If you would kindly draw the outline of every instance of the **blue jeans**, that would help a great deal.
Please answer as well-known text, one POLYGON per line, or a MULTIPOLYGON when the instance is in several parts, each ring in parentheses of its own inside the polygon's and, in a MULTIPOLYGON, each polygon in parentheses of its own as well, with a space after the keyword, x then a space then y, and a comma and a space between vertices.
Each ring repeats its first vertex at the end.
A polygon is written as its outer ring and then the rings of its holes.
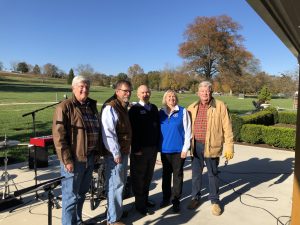
POLYGON ((201 196, 202 176, 202 174, 204 166, 204 161, 207 168, 208 177, 209 185, 209 195, 208 199, 213 203, 218 203, 219 201, 219 184, 218 171, 219 157, 213 158, 205 158, 204 155, 204 144, 203 144, 199 142, 195 142, 195 150, 193 159, 192 164, 192 199, 195 199, 200 200, 201 196))
POLYGON ((128 159, 128 155, 126 154, 122 154, 122 161, 120 164, 116 164, 113 157, 111 156, 106 156, 105 159, 106 184, 107 196, 107 202, 108 206, 107 215, 107 223, 113 223, 119 221, 122 215, 123 211, 123 193, 126 182, 127 176, 128 159))
POLYGON ((85 195, 88 191, 90 186, 94 165, 94 155, 92 154, 88 157, 87 162, 82 162, 74 161, 74 169, 73 173, 68 173, 65 169, 63 163, 60 164, 61 168, 61 175, 66 177, 62 181, 62 188, 61 186, 62 194, 62 225, 76 225, 82 223, 82 210, 85 199, 85 195))

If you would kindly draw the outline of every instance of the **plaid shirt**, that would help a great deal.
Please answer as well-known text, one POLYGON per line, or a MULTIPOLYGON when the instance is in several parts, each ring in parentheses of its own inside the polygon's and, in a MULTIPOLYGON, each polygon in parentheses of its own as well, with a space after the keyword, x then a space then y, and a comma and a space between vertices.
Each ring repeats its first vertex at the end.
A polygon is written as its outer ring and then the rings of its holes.
POLYGON ((199 103, 197 114, 194 124, 194 136, 196 141, 200 142, 205 143, 206 132, 207 128, 207 114, 208 104, 203 104, 199 103))
POLYGON ((100 125, 97 116, 96 116, 91 108, 88 102, 87 102, 83 104, 79 104, 79 108, 82 114, 82 115, 86 129, 87 137, 87 154, 88 154, 95 149, 99 140, 100 125))

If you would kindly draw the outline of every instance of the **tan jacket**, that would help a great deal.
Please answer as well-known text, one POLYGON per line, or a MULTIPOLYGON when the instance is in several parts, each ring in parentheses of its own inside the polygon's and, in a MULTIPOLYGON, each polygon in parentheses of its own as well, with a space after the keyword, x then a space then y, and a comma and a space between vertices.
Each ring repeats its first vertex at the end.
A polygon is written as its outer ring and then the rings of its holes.
MULTIPOLYGON (((234 147, 232 127, 230 118, 227 109, 226 105, 221 101, 212 98, 209 105, 207 112, 207 129, 205 141, 205 145, 204 156, 208 158, 213 157, 221 157, 223 149, 223 144, 226 151, 234 151, 234 147)), ((190 114, 192 122, 192 133, 194 133, 194 125, 200 101, 196 101, 187 108, 190 114)), ((193 136, 191 146, 191 154, 193 154, 194 148, 194 134, 193 136)))
MULTIPOLYGON (((54 143, 58 158, 63 164, 67 164, 72 163, 76 160, 82 162, 87 162, 87 134, 85 131, 85 127, 80 109, 76 105, 76 100, 74 96, 72 99, 68 99, 62 102, 57 106, 53 116, 52 134, 54 143)), ((96 106, 96 100, 88 99, 91 107, 99 121, 100 125, 100 120, 96 106)), ((96 149, 96 154, 100 155, 102 151, 102 145, 101 130, 99 133, 99 141, 98 146, 96 149)))

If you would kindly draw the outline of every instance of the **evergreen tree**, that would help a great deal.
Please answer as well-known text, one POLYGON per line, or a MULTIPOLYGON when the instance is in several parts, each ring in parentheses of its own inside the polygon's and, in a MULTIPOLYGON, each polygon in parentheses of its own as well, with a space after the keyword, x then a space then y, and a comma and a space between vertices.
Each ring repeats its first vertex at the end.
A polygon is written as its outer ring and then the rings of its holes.
POLYGON ((74 73, 73 69, 70 69, 68 76, 68 78, 67 83, 70 84, 71 84, 74 77, 74 73))
POLYGON ((267 103, 271 100, 272 94, 269 90, 267 86, 263 86, 263 87, 260 91, 258 95, 258 99, 260 103, 267 103))
POLYGON ((40 67, 36 64, 33 68, 32 72, 34 73, 32 74, 41 74, 41 72, 40 67))

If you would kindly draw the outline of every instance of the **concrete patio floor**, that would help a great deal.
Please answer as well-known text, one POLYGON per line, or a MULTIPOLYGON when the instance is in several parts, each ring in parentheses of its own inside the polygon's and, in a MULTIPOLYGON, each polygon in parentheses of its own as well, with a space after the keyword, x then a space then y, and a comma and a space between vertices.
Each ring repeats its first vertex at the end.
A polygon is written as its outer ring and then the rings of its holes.
MULTIPOLYGON (((183 191, 181 203, 181 211, 178 213, 173 213, 171 207, 159 208, 159 204, 162 198, 161 187, 161 177, 162 169, 160 159, 160 155, 158 155, 154 175, 150 189, 150 199, 157 203, 152 215, 142 216, 135 210, 133 197, 124 200, 124 207, 129 213, 127 217, 122 220, 127 224, 140 224, 173 225, 181 224, 230 225, 252 225, 256 224, 263 225, 288 224, 290 219, 292 200, 292 194, 294 159, 294 152, 242 145, 235 144, 235 156, 226 167, 224 164, 224 159, 221 159, 219 169, 221 200, 224 207, 224 211, 222 215, 218 217, 212 215, 210 203, 207 199, 208 194, 207 185, 207 175, 204 169, 204 182, 202 190, 202 204, 195 210, 189 210, 186 208, 190 199, 191 185, 191 159, 187 158, 185 165, 183 191)), ((61 208, 54 207, 51 211, 53 217, 48 217, 47 194, 42 190, 38 190, 39 198, 35 200, 35 192, 27 193, 22 196, 24 205, 19 206, 13 210, 10 208, 0 212, 0 224, 25 225, 37 225, 48 224, 48 218, 51 218, 53 225, 61 224, 61 208)), ((8 171, 11 177, 19 190, 35 185, 34 176, 34 170, 28 168, 27 163, 9 165, 8 171)), ((84 220, 101 224, 106 224, 105 220, 106 200, 103 200, 98 208, 91 210, 90 205, 89 196, 87 196, 83 212, 84 220)), ((38 180, 38 184, 60 176, 58 160, 54 157, 49 157, 49 166, 45 168, 37 168, 38 180)), ((11 179, 10 182, 10 190, 12 194, 16 191, 11 179)), ((53 191, 56 197, 60 195, 60 188, 59 186, 53 191)), ((2 192, 5 183, 1 182, 2 192)), ((2 201, 2 206, 8 204, 2 201)))

